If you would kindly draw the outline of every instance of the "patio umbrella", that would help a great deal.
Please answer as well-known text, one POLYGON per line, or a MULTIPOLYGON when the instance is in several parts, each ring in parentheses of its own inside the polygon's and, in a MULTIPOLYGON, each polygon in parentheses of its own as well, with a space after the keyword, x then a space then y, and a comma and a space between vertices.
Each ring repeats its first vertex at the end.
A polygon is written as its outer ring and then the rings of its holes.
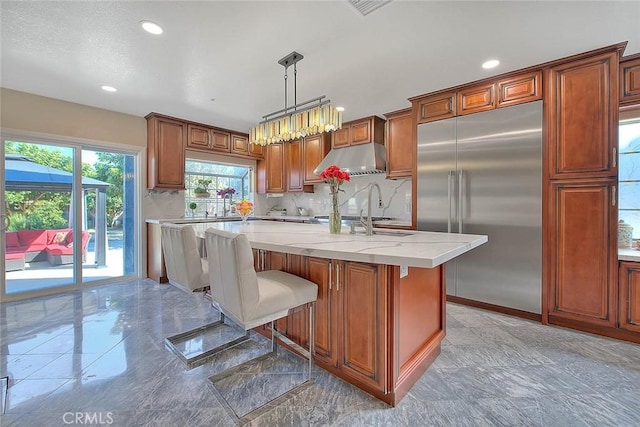
MULTIPOLYGON (((5 154, 5 191, 37 191, 70 192, 72 188, 73 174, 59 169, 36 163, 27 157, 19 154, 5 154)), ((82 189, 97 189, 96 210, 96 219, 95 234, 96 264, 103 267, 106 262, 106 189, 112 184, 86 177, 82 177, 82 189)))
MULTIPOLYGON (((62 192, 71 191, 73 177, 72 173, 55 168, 33 162, 29 157, 16 154, 5 154, 5 189, 8 191, 34 191, 34 188, 45 191, 53 191, 62 192)), ((105 189, 111 184, 88 177, 82 177, 82 188, 88 188, 105 189)))

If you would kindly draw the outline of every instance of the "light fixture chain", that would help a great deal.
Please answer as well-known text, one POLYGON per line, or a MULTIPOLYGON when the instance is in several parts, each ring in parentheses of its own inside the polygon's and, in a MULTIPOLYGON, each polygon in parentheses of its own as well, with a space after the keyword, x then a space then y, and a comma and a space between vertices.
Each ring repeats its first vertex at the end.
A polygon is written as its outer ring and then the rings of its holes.
POLYGON ((287 108, 287 77, 288 79, 287 70, 288 66, 285 66, 284 81, 284 109, 286 114, 287 108))

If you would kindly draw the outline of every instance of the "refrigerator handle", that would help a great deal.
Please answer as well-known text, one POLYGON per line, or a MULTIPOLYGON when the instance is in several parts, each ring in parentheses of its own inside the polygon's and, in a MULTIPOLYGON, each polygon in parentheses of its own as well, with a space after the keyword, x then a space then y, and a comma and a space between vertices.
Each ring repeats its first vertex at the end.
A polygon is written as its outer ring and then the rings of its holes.
POLYGON ((447 226, 447 232, 451 234, 452 224, 452 215, 451 211, 452 203, 452 187, 451 189, 452 182, 452 178, 455 172, 453 170, 449 170, 447 180, 447 197, 448 203, 447 226))
POLYGON ((464 173, 461 168, 458 172, 458 213, 459 211, 458 220, 458 233, 463 234, 463 185, 464 173))

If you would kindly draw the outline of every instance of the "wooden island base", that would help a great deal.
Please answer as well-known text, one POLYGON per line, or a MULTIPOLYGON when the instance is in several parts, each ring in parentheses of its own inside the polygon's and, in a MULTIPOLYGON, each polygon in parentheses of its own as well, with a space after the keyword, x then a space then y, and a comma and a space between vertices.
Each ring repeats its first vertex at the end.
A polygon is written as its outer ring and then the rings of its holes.
MULTIPOLYGON (((394 407, 404 397, 440 353, 442 341, 445 335, 445 303, 446 299, 444 265, 431 268, 408 267, 406 276, 401 277, 401 266, 384 265, 311 257, 254 249, 256 270, 275 269, 286 271, 306 278, 319 285, 315 313, 315 356, 317 365, 394 407)), ((299 344, 308 347, 307 310, 299 309, 277 323, 277 328, 299 344)), ((270 337, 269 327, 258 328, 261 334, 270 337)))

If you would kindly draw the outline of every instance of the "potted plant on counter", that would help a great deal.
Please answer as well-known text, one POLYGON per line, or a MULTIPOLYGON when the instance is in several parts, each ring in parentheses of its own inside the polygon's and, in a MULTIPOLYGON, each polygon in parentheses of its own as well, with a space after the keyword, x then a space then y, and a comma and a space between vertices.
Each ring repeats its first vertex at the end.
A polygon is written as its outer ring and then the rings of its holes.
POLYGON ((194 194, 196 198, 206 198, 210 197, 210 194, 208 190, 208 186, 210 185, 212 181, 210 180, 202 179, 198 179, 197 182, 197 186, 194 190, 194 194))
POLYGON ((194 202, 190 202, 189 207, 189 208, 191 211, 191 215, 194 219, 195 217, 195 211, 197 207, 197 204, 194 202))

